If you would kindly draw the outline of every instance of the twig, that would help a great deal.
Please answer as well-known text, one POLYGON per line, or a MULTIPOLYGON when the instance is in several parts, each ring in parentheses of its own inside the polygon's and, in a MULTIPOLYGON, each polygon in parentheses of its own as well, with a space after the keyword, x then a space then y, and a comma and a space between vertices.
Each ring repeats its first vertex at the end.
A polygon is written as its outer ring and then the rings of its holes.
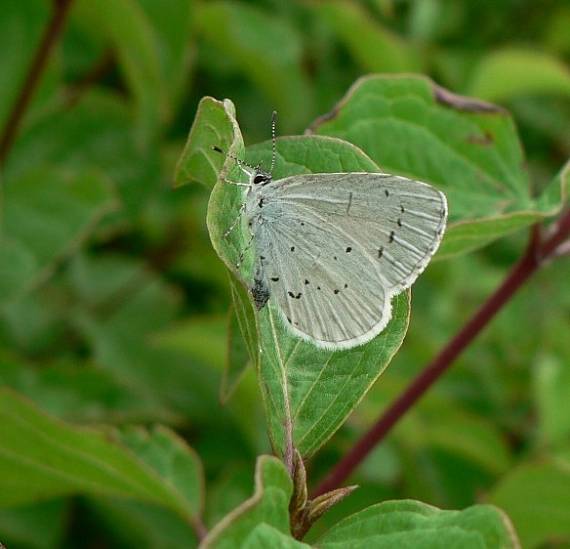
POLYGON ((101 56, 82 78, 71 86, 67 92, 65 99, 65 104, 66 108, 71 109, 79 102, 83 95, 109 71, 113 67, 114 59, 113 52, 110 50, 106 50, 101 56))
POLYGON ((53 0, 53 9, 52 16, 37 47, 31 64, 18 96, 8 118, 0 139, 0 166, 4 165, 8 152, 12 146, 23 118, 47 64, 52 50, 62 31, 73 0, 53 0))
POLYGON ((570 211, 560 217, 553 234, 541 244, 538 225, 533 227, 527 251, 502 283, 460 331, 434 359, 410 384, 407 388, 388 408, 371 428, 336 465, 315 490, 313 497, 323 494, 339 487, 343 482, 366 457, 369 453, 387 434, 402 417, 447 370, 458 356, 475 338, 532 274, 556 251, 558 247, 570 234, 570 211))

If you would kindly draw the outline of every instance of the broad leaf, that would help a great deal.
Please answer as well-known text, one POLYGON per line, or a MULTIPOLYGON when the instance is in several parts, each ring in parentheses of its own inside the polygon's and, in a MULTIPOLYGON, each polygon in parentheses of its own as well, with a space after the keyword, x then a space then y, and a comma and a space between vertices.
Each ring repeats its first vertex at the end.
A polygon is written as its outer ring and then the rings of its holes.
POLYGON ((372 506, 343 520, 322 536, 315 545, 322 549, 331 549, 339 547, 350 547, 356 549, 373 547, 379 549, 398 547, 441 549, 456 547, 464 549, 514 549, 520 547, 508 518, 498 509, 488 505, 477 505, 461 511, 440 510, 434 507, 412 500, 386 502, 372 506))
MULTIPOLYGON (((292 336, 285 327, 275 307, 270 303, 258 314, 258 330, 255 329, 251 302, 242 285, 250 286, 253 254, 251 246, 245 256, 242 268, 236 273, 236 266, 241 250, 247 250, 249 237, 246 228, 238 223, 228 235, 223 235, 237 218, 243 199, 242 188, 222 180, 213 188, 208 209, 208 225, 213 246, 231 272, 231 285, 239 324, 252 357, 256 358, 270 429, 270 435, 276 451, 285 454, 293 443, 304 456, 312 455, 338 429, 382 372, 402 342, 407 326, 409 311, 409 293, 404 293, 393 301, 393 320, 380 336, 366 345, 342 352, 323 351, 292 336), (260 332, 260 344, 256 343, 256 332, 260 332), (262 350, 258 356, 258 345, 262 350)), ((279 138, 277 146, 277 160, 274 172, 275 179, 294 174, 345 171, 377 171, 376 165, 356 147, 340 140, 317 136, 309 137, 279 138)), ((217 111, 208 117, 203 108, 194 124, 179 167, 184 164, 198 146, 194 141, 193 136, 224 134, 214 128, 221 114, 217 111)), ((247 150, 247 162, 269 166, 271 154, 270 142, 247 150)), ((240 176, 239 170, 232 169, 229 179, 237 180, 240 176)), ((237 129, 234 122, 225 121, 221 127, 237 129)), ((222 109, 222 104, 214 105, 211 100, 204 100, 203 104, 222 109)), ((226 109, 226 116, 232 121, 233 109, 226 109)), ((231 143, 240 143, 239 136, 231 143)))
POLYGON ((198 545, 195 532, 188 523, 179 516, 166 508, 130 500, 109 498, 99 498, 89 497, 87 503, 90 515, 94 515, 98 525, 113 541, 115 546, 125 549, 192 549, 198 545))
POLYGON ((499 506, 507 512, 517 531, 524 546, 530 548, 543 546, 551 540, 570 540, 570 462, 569 456, 543 460, 533 463, 523 463, 501 479, 498 485, 489 498, 491 502, 499 506))
POLYGON ((317 4, 317 13, 335 32, 348 49, 355 60, 366 72, 409 72, 419 70, 420 66, 419 56, 413 51, 412 47, 401 38, 375 21, 373 16, 357 3, 340 0, 335 0, 317 4))
MULTIPOLYGON (((265 524, 284 534, 289 534, 289 516, 288 507, 292 492, 292 482, 288 473, 281 462, 274 457, 262 456, 257 460, 255 476, 255 491, 253 496, 244 502, 225 517, 214 527, 203 541, 202 548, 227 548, 242 547, 257 526, 265 524)), ((261 533, 264 537, 267 533, 261 533)))
POLYGON ((563 62, 548 54, 530 50, 512 49, 507 49, 493 52, 483 57, 475 67, 468 88, 468 94, 492 101, 507 101, 520 95, 537 94, 556 94, 570 96, 570 72, 563 62))
POLYGON ((0 508, 0 541, 11 547, 24 547, 28 549, 56 549, 62 546, 66 527, 68 520, 68 506, 64 499, 57 499, 32 505, 4 508, 0 508))
POLYGON ((196 180, 211 189, 216 183, 225 158, 219 153, 213 150, 213 147, 217 147, 225 153, 230 155, 237 156, 243 147, 243 143, 240 131, 235 120, 235 109, 230 100, 218 101, 210 97, 205 97, 200 102, 184 149, 176 167, 175 178, 176 185, 180 185, 196 180))
MULTIPOLYGON (((6 120, 13 107, 26 75, 46 24, 49 19, 51 6, 42 0, 3 0, 0 21, 0 74, 0 128, 4 128, 6 120)), ((53 96, 60 77, 60 66, 56 50, 46 68, 41 75, 39 88, 33 96, 31 106, 32 114, 38 106, 42 105, 53 96)))
POLYGON ((160 122, 165 104, 162 78, 157 43, 152 27, 143 10, 136 0, 102 0, 96 3, 85 0, 80 0, 74 8, 74 15, 85 33, 105 37, 117 54, 120 68, 135 100, 138 122, 138 136, 141 143, 145 142, 155 133, 160 122))
POLYGON ((138 458, 154 470, 160 477, 163 482, 179 499, 181 503, 194 517, 201 516, 203 509, 204 482, 202 466, 198 456, 178 435, 166 428, 158 426, 150 432, 140 428, 131 427, 119 432, 120 441, 126 446, 131 449, 138 458))
POLYGON ((78 493, 122 497, 161 505, 171 509, 191 522, 195 520, 202 487, 200 466, 195 457, 171 434, 162 433, 135 445, 142 458, 138 458, 125 447, 114 441, 108 432, 73 427, 47 416, 9 390, 0 389, 0 483, 4 488, 0 493, 0 506, 18 505, 56 496, 78 493), (163 466, 169 463, 177 466, 167 473, 163 466), (173 477, 178 482, 185 479, 179 487, 171 485, 173 477), (190 485, 197 491, 190 495, 190 485))
POLYGON ((50 366, 44 365, 37 367, 20 361, 1 357, 0 362, 0 386, 7 386, 31 399, 43 410, 68 421, 88 423, 102 422, 114 424, 137 421, 143 422, 158 421, 173 423, 181 419, 158 404, 156 398, 128 387, 109 372, 86 364, 57 364, 50 366))
POLYGON ((312 90, 302 69, 302 48, 301 37, 285 18, 278 18, 268 11, 263 11, 257 7, 243 3, 220 1, 210 1, 197 6, 198 33, 222 56, 226 57, 240 69, 266 97, 269 103, 280 112, 286 127, 293 128, 305 123, 312 112, 312 90))
POLYGON ((114 208, 115 202, 107 181, 98 173, 77 173, 46 169, 31 172, 21 179, 9 181, 5 188, 0 237, 0 258, 11 261, 3 264, 0 273, 0 295, 5 301, 14 300, 50 274, 56 263, 72 253, 90 233, 104 214, 114 208))
POLYGON ((522 151, 512 119, 506 112, 498 107, 472 99, 454 95, 423 77, 406 76, 400 77, 371 76, 359 80, 332 112, 318 119, 312 128, 315 132, 348 140, 361 148, 385 171, 419 179, 435 185, 447 194, 449 205, 449 223, 438 257, 462 253, 484 245, 500 237, 558 212, 562 204, 548 204, 548 208, 532 197, 522 151))
POLYGON ((97 90, 85 94, 80 103, 72 109, 58 109, 43 117, 24 131, 15 144, 7 162, 5 171, 7 182, 17 181, 44 166, 56 165, 62 170, 71 170, 80 174, 90 173, 96 170, 104 174, 116 188, 123 207, 122 213, 135 217, 157 189, 160 182, 159 159, 156 146, 142 147, 138 144, 132 121, 132 113, 118 95, 97 90), (33 156, 34 162, 29 161, 33 156))

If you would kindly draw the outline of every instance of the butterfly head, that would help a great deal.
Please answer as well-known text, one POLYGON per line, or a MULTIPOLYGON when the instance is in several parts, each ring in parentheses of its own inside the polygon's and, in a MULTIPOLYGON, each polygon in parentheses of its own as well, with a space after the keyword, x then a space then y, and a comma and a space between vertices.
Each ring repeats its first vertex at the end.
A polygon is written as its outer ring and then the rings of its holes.
POLYGON ((253 186, 262 186, 266 185, 272 181, 272 177, 270 173, 264 171, 257 167, 252 172, 250 175, 250 184, 253 186))

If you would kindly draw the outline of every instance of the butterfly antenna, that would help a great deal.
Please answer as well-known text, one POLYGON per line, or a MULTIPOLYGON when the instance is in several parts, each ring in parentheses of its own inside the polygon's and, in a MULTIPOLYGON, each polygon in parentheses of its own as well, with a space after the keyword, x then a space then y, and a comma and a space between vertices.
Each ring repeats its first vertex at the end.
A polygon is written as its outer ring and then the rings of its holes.
POLYGON ((276 124, 277 112, 273 110, 272 115, 271 129, 272 137, 272 153, 271 166, 270 173, 272 174, 275 166, 276 158, 276 124))
POLYGON ((235 161, 241 168, 246 167, 250 169, 254 171, 258 168, 252 166, 241 160, 234 155, 230 153, 224 153, 224 151, 220 148, 216 146, 211 146, 212 150, 219 153, 224 154, 225 154, 231 159, 235 161))

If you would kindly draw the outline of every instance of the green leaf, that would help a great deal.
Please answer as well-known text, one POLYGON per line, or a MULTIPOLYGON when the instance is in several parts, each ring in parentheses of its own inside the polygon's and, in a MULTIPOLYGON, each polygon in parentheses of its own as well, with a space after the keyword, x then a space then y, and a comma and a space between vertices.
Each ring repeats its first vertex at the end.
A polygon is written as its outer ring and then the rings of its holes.
MULTIPOLYGON (((292 336, 283 324, 274 306, 270 303, 259 313, 257 330, 250 296, 243 287, 251 283, 252 251, 246 254, 239 275, 234 271, 241 250, 247 249, 248 234, 246 228, 238 225, 224 238, 224 234, 238 216, 243 199, 242 188, 220 180, 213 190, 209 202, 207 221, 213 246, 230 271, 234 308, 251 357, 257 365, 269 423, 271 439, 276 450, 284 454, 292 442, 305 457, 311 455, 338 429, 382 372, 402 342, 407 327, 409 312, 409 293, 404 293, 394 300, 392 321, 384 332, 369 344, 351 350, 339 352, 323 351, 292 336), (258 356, 257 333, 260 333, 261 363, 258 356)), ((274 174, 275 179, 294 174, 345 171, 377 171, 376 165, 357 148, 341 140, 318 136, 302 137, 279 138, 277 145, 277 158, 274 174)), ((200 115, 194 124, 180 164, 184 163, 189 151, 198 148, 194 140, 206 131, 211 135, 222 134, 213 124, 214 118, 200 115)), ((271 143, 265 143, 247 150, 247 161, 252 164, 270 165, 271 143)), ((227 119, 222 117, 223 128, 234 128, 233 145, 242 141, 235 120, 230 126, 227 119)), ((206 98, 203 104, 222 109, 223 105, 206 98)), ((225 116, 231 121, 234 112, 226 107, 225 116)), ((231 173, 235 181, 239 176, 235 169, 231 173)))
POLYGON ((538 94, 554 94, 570 96, 570 72, 564 63, 551 55, 537 51, 511 48, 493 52, 483 57, 474 69, 468 89, 469 95, 480 97, 487 100, 504 102, 521 95, 538 94))
POLYGON ((340 0, 335 0, 317 4, 317 12, 327 24, 331 26, 340 39, 346 46, 357 63, 367 72, 412 72, 420 69, 420 64, 418 56, 406 42, 397 35, 385 28, 378 22, 374 20, 373 16, 357 3, 340 0))
POLYGON ((69 426, 43 414, 33 406, 9 390, 0 389, 0 484, 4 487, 0 494, 0 506, 12 506, 57 496, 78 493, 128 498, 160 505, 171 509, 192 523, 196 517, 196 501, 201 500, 201 493, 189 495, 190 478, 197 491, 202 489, 202 483, 195 480, 201 475, 196 458, 171 435, 162 435, 138 447, 144 459, 138 459, 123 446, 114 441, 112 433, 69 426), (164 470, 156 462, 161 459, 166 463, 177 463, 174 474, 178 481, 180 473, 185 481, 181 488, 172 486, 169 476, 164 477, 164 470), (152 463, 152 468, 147 465, 147 461, 152 463), (162 446, 163 456, 158 450, 162 446), (193 475, 189 473, 195 467, 193 475))
POLYGON ((262 523, 255 527, 252 531, 250 535, 246 538, 241 547, 244 549, 257 549, 263 547, 275 549, 300 549, 304 548, 309 549, 310 546, 282 533, 268 524, 262 523))
POLYGON ((154 46, 157 51, 163 85, 162 92, 168 96, 162 116, 169 121, 173 116, 185 90, 188 78, 192 46, 192 35, 194 3, 187 0, 165 0, 158 2, 151 0, 137 0, 144 12, 149 23, 152 27, 155 42, 154 46))
POLYGON ((75 251, 94 228, 103 215, 116 205, 106 179, 96 173, 70 173, 66 171, 44 169, 39 171, 31 172, 21 179, 11 181, 5 186, 2 231, 0 239, 0 257, 13 260, 13 264, 4 264, 0 273, 0 295, 9 301, 15 299, 51 273, 56 263, 75 251))
POLYGON ((90 497, 87 503, 90 514, 96 518, 98 527, 111 537, 115 546, 125 549, 191 549, 198 546, 195 533, 190 525, 179 516, 165 508, 124 499, 100 498, 90 497))
POLYGON ((359 80, 332 112, 317 120, 312 129, 318 133, 343 138, 360 147, 385 171, 423 180, 436 186, 447 194, 449 205, 449 220, 447 230, 437 258, 465 252, 483 246, 500 237, 560 211, 561 203, 554 203, 554 197, 561 188, 559 184, 553 184, 548 200, 535 201, 531 195, 521 147, 512 119, 506 112, 498 107, 472 99, 454 95, 423 77, 409 76, 388 77, 370 76, 359 80))
POLYGON ((143 10, 136 0, 104 0, 94 3, 89 0, 80 0, 74 7, 74 17, 85 33, 89 35, 103 36, 110 42, 118 57, 120 68, 135 100, 138 123, 138 140, 143 143, 155 133, 164 114, 165 105, 163 83, 156 40, 152 27, 143 10))
POLYGON ((302 68, 302 49, 301 38, 293 27, 285 19, 277 17, 275 13, 266 12, 245 3, 221 1, 211 1, 199 5, 197 12, 198 31, 208 44, 220 52, 220 55, 228 59, 253 82, 256 87, 264 93, 270 105, 280 112, 285 128, 296 128, 305 123, 312 113, 313 93, 302 68))
POLYGON ((56 165, 61 169, 82 173, 100 170, 115 185, 123 207, 123 211, 134 217, 157 190, 161 181, 158 151, 156 146, 141 147, 137 142, 130 109, 118 95, 98 90, 85 93, 80 103, 72 109, 58 109, 43 117, 25 131, 16 142, 6 165, 6 181, 17 181, 44 166, 56 165), (32 156, 35 162, 30 162, 32 156))
MULTIPOLYGON (((240 327, 240 321, 232 305, 228 315, 228 345, 225 368, 220 389, 220 393, 222 402, 226 402, 232 395, 246 371, 251 365, 250 351, 243 336, 240 327)), ((249 311, 253 314, 253 308, 249 307, 249 311)), ((251 325, 255 326, 254 318, 251 325)), ((258 353, 254 353, 255 358, 258 353)))
POLYGON ((55 549, 62 547, 66 523, 68 522, 67 503, 61 499, 31 505, 6 508, 0 508, 0 541, 11 547, 24 547, 28 549, 55 549))
POLYGON ((552 212, 551 215, 554 215, 559 212, 562 206, 568 204, 570 193, 570 159, 563 167, 557 176, 547 186, 544 190, 539 199, 540 209, 546 212, 552 212))
POLYGON ((193 516, 201 516, 203 509, 204 480, 202 466, 198 456, 181 438, 167 428, 158 426, 150 432, 140 428, 131 427, 120 432, 120 441, 134 452, 137 457, 155 471, 170 490, 177 495, 184 506, 193 516))
POLYGON ((318 540, 317 547, 324 549, 339 547, 364 548, 373 547, 378 549, 398 547, 419 547, 427 549, 447 549, 451 547, 460 547, 464 549, 503 549, 520 547, 508 518, 500 510, 488 505, 477 505, 461 511, 440 510, 434 507, 412 500, 386 502, 372 506, 341 521, 318 540))
MULTIPOLYGON (((49 19, 50 6, 42 0, 3 0, 0 21, 0 74, 0 128, 4 128, 7 117, 13 107, 26 75, 46 24, 49 19)), ((33 96, 30 109, 32 113, 53 96, 60 78, 60 70, 57 51, 52 54, 52 58, 41 75, 39 88, 33 96)))
MULTIPOLYGON (((262 456, 257 459, 255 478, 255 491, 253 496, 231 512, 214 527, 203 541, 202 548, 228 548, 241 547, 258 525, 265 524, 284 534, 289 534, 289 515, 288 508, 293 489, 291 480, 288 473, 283 465, 278 459, 268 456, 262 456)), ((267 532, 259 534, 265 536, 267 532)))
POLYGON ((513 522, 524 547, 538 547, 546 545, 551 540, 570 541, 570 460, 561 458, 555 459, 547 459, 534 463, 523 463, 501 479, 498 485, 488 499, 506 511, 513 522))
POLYGON ((176 185, 181 185, 191 181, 197 181, 211 189, 216 183, 225 158, 219 153, 214 151, 212 147, 218 147, 226 154, 237 156, 243 147, 243 143, 240 131, 235 120, 235 109, 230 100, 220 101, 205 96, 200 102, 184 149, 176 167, 175 178, 176 185))
POLYGON ((42 365, 38 368, 20 361, 0 357, 0 386, 7 386, 31 399, 43 410, 68 421, 87 423, 101 422, 112 423, 120 423, 130 421, 155 421, 174 422, 181 419, 158 404, 154 398, 126 386, 109 372, 86 364, 73 365, 57 364, 50 366, 42 365))
MULTIPOLYGON (((368 344, 350 350, 335 352, 322 350, 291 335, 275 306, 271 302, 259 312, 261 355, 259 376, 270 428, 270 435, 275 448, 284 454, 291 442, 305 458, 318 450, 343 423, 386 367, 399 347, 407 329, 409 313, 409 293, 405 292, 393 300, 393 317, 387 328, 376 338, 368 344)), ((277 180, 286 175, 343 171, 376 171, 376 167, 359 149, 339 140, 316 136, 310 137, 279 138, 277 146, 278 155, 274 175, 277 180)), ((248 162, 266 165, 271 156, 270 144, 266 143, 248 150, 248 162)), ((235 252, 231 263, 235 265, 235 252)))
POLYGON ((556 445, 567 441, 570 434, 570 402, 567 397, 570 390, 570 370, 562 358, 553 354, 549 354, 538 358, 533 365, 535 381, 535 391, 540 423, 540 438, 542 442, 552 445, 556 445))

